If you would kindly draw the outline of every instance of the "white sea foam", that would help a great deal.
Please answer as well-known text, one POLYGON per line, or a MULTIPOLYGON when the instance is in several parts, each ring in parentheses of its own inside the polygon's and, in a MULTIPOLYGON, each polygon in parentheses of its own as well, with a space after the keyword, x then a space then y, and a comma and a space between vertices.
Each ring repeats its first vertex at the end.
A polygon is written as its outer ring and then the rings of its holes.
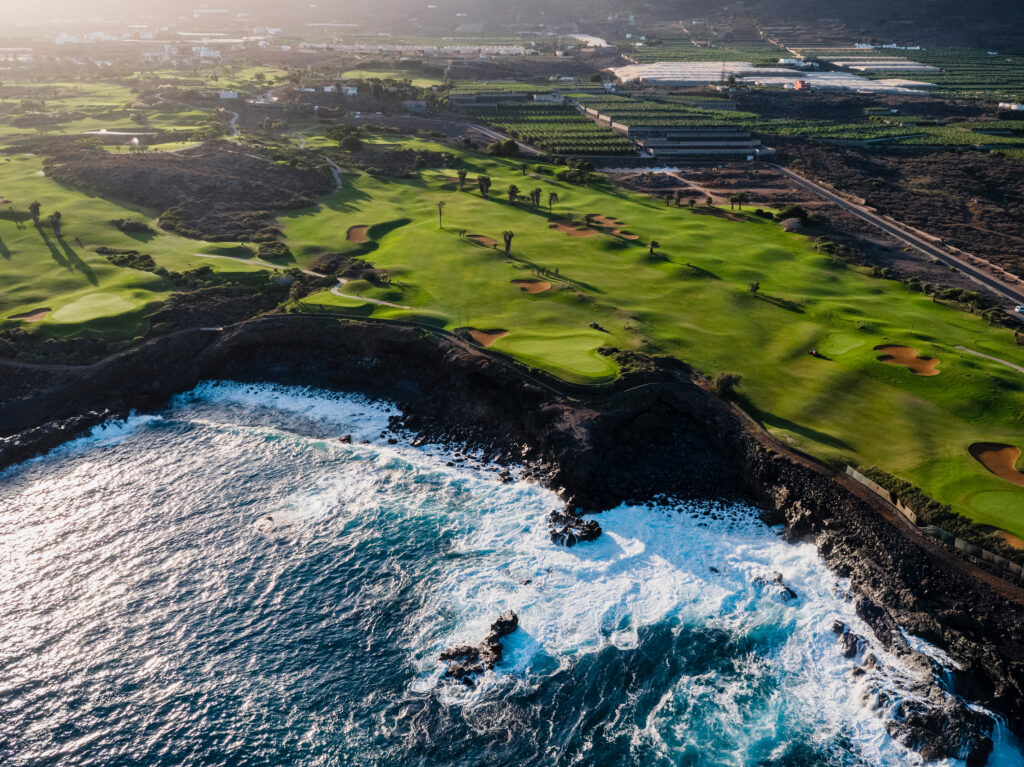
POLYGON ((811 544, 788 544, 744 507, 694 503, 679 511, 661 507, 621 507, 597 517, 605 532, 598 541, 569 549, 552 544, 547 537, 541 490, 531 489, 527 497, 483 516, 456 545, 457 556, 443 569, 420 617, 417 658, 422 672, 416 688, 423 692, 436 686, 449 701, 472 705, 487 699, 489 687, 536 683, 540 677, 571 666, 582 655, 612 646, 626 651, 637 647, 641 630, 669 620, 678 632, 699 627, 719 629, 733 637, 772 636, 773 640, 755 644, 766 652, 739 661, 748 667, 728 681, 711 674, 684 675, 650 714, 646 728, 636 734, 667 753, 665 731, 684 743, 696 729, 687 712, 715 710, 720 730, 731 734, 734 751, 722 764, 747 764, 764 738, 786 739, 778 729, 786 719, 813 721, 817 738, 850 737, 871 764, 918 763, 920 759, 894 742, 885 731, 886 713, 865 704, 880 687, 898 700, 910 674, 873 642, 870 649, 881 660, 881 669, 857 679, 850 674, 857 659, 845 659, 831 625, 838 619, 857 633, 871 638, 870 630, 857 616, 842 584, 825 567, 811 544), (444 646, 479 642, 496 616, 509 608, 518 613, 521 629, 504 640, 505 660, 473 693, 439 682, 444 666, 435 659, 444 646), (780 572, 799 598, 782 604, 771 587, 757 587, 754 579, 780 572), (779 691, 762 702, 760 711, 743 710, 737 702, 752 697, 768 675, 774 679, 779 691))

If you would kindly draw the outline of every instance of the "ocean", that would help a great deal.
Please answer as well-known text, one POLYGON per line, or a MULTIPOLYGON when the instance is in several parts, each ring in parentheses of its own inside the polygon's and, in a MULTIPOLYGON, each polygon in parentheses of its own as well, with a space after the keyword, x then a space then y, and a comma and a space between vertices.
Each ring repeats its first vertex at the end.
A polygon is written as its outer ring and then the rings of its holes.
MULTIPOLYGON (((108 424, 46 455, 0 472, 0 763, 14 767, 33 765, 631 765, 770 766, 918 764, 921 759, 888 736, 885 723, 909 685, 910 673, 884 652, 855 613, 848 585, 826 568, 811 544, 789 544, 750 507, 711 500, 616 508, 597 517, 605 533, 596 541, 565 549, 549 541, 546 515, 561 504, 553 493, 516 475, 507 483, 485 458, 447 447, 416 447, 386 431, 395 407, 359 396, 292 387, 206 382, 154 413, 108 424), (515 610, 520 628, 504 640, 504 659, 471 688, 446 679, 439 652, 456 644, 479 644, 499 613, 515 610), (831 627, 836 620, 867 637, 879 666, 856 678, 831 627), (772 581, 779 572, 795 600, 772 581)), ((1019 743, 1000 725, 990 765, 1024 765, 1019 743)), ((941 651, 911 637, 916 646, 948 666, 941 651)))

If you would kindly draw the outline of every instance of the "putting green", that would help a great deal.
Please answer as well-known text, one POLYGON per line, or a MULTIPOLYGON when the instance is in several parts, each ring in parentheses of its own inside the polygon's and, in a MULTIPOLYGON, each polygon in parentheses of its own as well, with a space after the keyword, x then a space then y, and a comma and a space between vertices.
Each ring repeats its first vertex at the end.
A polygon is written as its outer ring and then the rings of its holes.
POLYGON ((84 323, 100 318, 112 317, 134 311, 143 305, 144 301, 134 301, 126 299, 123 295, 102 292, 88 294, 56 310, 49 319, 50 322, 63 324, 84 323))

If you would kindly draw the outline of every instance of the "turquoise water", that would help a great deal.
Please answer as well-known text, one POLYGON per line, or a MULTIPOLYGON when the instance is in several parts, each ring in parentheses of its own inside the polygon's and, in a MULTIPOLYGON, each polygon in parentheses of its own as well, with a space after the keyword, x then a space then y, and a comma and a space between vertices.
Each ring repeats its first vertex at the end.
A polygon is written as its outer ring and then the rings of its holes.
MULTIPOLYGON (((883 669, 855 680, 830 628, 837 618, 866 635, 842 583, 823 566, 811 545, 787 545, 747 507, 704 503, 614 509, 599 518, 606 533, 596 542, 565 549, 548 541, 546 515, 559 501, 545 489, 522 481, 502 484, 494 467, 458 454, 386 443, 388 406, 354 397, 293 388, 210 383, 178 398, 164 412, 131 418, 0 475, 0 764, 18 765, 903 765, 920 761, 887 737, 887 708, 874 706, 879 690, 900 696, 908 674, 876 647, 883 669), (505 660, 472 691, 445 681, 437 653, 452 644, 480 642, 498 613, 516 610, 521 628, 505 640, 505 660), (791 603, 753 579, 779 571, 800 597, 791 603)), ((993 765, 1023 764, 1015 743, 1001 729, 993 765)))

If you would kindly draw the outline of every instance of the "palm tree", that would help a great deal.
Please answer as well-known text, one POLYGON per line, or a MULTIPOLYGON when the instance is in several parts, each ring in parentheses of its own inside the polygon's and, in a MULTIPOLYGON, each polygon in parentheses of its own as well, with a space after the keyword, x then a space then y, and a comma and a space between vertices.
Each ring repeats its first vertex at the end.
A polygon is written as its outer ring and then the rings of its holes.
POLYGON ((683 196, 683 192, 681 189, 676 189, 674 197, 675 206, 680 208, 683 196))
POLYGON ((525 176, 528 170, 528 165, 524 163, 520 164, 519 168, 522 176, 525 176))
POLYGON ((696 202, 695 198, 691 197, 688 201, 688 204, 691 209, 695 206, 696 202))
POLYGON ((438 212, 439 218, 439 228, 443 228, 443 210, 446 206, 447 202, 443 200, 439 200, 436 204, 438 212))
POLYGON ((656 240, 652 240, 649 244, 649 251, 650 255, 654 255, 656 249, 660 247, 660 243, 656 240))
POLYGON ((511 244, 514 237, 514 233, 509 230, 503 231, 503 236, 505 251, 505 255, 508 256, 510 255, 511 244))
POLYGON ((539 206, 543 192, 541 188, 535 188, 530 194, 531 201, 535 208, 539 206))
POLYGON ((507 193, 509 201, 514 203, 517 200, 520 193, 520 189, 514 184, 510 184, 507 189, 507 193))
POLYGON ((736 200, 739 210, 742 210, 742 205, 749 201, 749 195, 745 192, 740 192, 735 196, 736 200))
POLYGON ((711 207, 713 204, 713 200, 711 196, 709 194, 706 199, 706 206, 711 207))
POLYGON ((480 190, 481 196, 486 199, 488 198, 489 192, 492 182, 491 177, 484 175, 479 175, 477 178, 478 185, 480 190))
POLYGON ((549 214, 552 210, 553 203, 557 203, 559 198, 556 192, 549 192, 548 198, 549 214))
POLYGON ((62 222, 62 214, 58 211, 56 211, 50 215, 48 219, 54 232, 55 236, 59 239, 61 238, 62 222))
POLYGON ((587 226, 592 227, 594 223, 595 214, 591 213, 585 214, 585 222, 587 226))
POLYGON ((730 209, 734 209, 737 201, 738 195, 734 194, 729 196, 730 209))
POLYGON ((458 183, 459 187, 459 191, 463 191, 467 176, 467 170, 460 168, 457 172, 458 183))
POLYGON ((34 225, 38 227, 40 220, 40 213, 41 205, 38 201, 34 201, 28 205, 28 209, 33 221, 34 225))

